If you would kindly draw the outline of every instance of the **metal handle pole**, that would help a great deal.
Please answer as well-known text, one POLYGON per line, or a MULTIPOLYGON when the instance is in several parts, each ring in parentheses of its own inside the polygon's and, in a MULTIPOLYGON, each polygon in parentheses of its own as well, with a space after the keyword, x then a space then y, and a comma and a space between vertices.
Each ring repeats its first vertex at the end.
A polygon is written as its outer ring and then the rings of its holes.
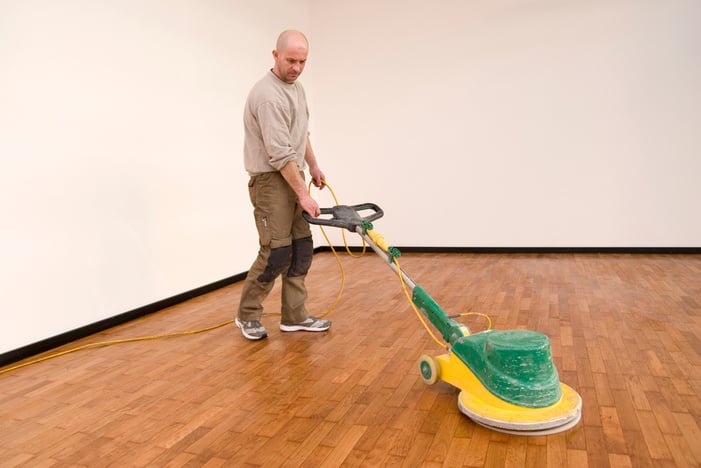
POLYGON ((356 231, 380 257, 382 257, 396 273, 401 274, 405 284, 409 287, 412 292, 416 286, 416 284, 404 271, 400 271, 397 267, 395 263, 389 260, 389 255, 376 244, 364 231, 362 226, 357 226, 356 231))

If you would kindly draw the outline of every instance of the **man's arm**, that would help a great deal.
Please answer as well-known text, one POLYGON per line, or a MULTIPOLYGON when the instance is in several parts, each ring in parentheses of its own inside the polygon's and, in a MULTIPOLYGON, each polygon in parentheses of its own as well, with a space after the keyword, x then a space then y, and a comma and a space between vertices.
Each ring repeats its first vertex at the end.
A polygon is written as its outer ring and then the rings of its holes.
POLYGON ((280 173, 290 186, 296 195, 302 208, 311 216, 316 217, 320 216, 320 208, 314 199, 309 195, 303 179, 299 172, 299 169, 295 161, 289 161, 282 169, 280 173))
POLYGON ((309 138, 307 138, 306 148, 305 153, 305 160, 309 168, 310 173, 312 181, 317 188, 323 189, 324 185, 325 177, 319 166, 314 153, 312 149, 311 143, 309 138))

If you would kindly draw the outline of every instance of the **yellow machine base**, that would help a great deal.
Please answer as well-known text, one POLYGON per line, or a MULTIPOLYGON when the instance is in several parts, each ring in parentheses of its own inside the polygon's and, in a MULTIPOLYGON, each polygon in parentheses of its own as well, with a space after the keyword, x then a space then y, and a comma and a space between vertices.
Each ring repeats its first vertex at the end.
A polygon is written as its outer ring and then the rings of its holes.
POLYGON ((557 433, 573 427, 580 421, 582 401, 580 395, 570 387, 561 383, 562 397, 558 402, 550 406, 541 408, 531 408, 514 405, 499 398, 490 392, 463 362, 455 354, 451 353, 435 357, 437 377, 461 390, 458 400, 459 410, 481 425, 502 432, 521 435, 540 435, 557 433))

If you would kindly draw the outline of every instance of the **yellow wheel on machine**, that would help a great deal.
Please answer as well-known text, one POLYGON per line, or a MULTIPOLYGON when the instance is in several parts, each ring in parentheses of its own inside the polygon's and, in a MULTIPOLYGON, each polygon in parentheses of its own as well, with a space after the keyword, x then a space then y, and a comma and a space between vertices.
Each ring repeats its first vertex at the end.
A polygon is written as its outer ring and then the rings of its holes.
POLYGON ((425 383, 430 385, 435 384, 438 380, 440 376, 439 367, 436 361, 433 357, 426 355, 422 355, 419 360, 419 368, 421 376, 425 383))

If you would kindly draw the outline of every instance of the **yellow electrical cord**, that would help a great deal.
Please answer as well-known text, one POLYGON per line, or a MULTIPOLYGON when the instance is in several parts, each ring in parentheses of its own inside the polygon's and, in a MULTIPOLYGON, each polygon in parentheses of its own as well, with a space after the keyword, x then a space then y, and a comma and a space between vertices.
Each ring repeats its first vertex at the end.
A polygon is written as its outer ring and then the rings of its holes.
POLYGON ((231 324, 235 320, 228 320, 228 321, 212 326, 196 330, 177 332, 167 334, 148 336, 133 338, 104 341, 91 343, 83 345, 60 352, 55 353, 23 363, 2 369, 0 369, 0 375, 17 369, 58 357, 79 351, 91 348, 113 345, 133 342, 153 340, 171 337, 190 335, 198 334, 216 329, 231 324))
MULTIPOLYGON (((415 314, 427 332, 438 345, 439 347, 444 348, 446 345, 437 338, 426 322, 423 316, 419 311, 413 301, 403 278, 401 267, 397 258, 395 257, 393 261, 396 267, 396 272, 400 281, 403 291, 415 314)), ((389 254, 389 246, 384 237, 384 236, 369 228, 366 233, 379 248, 389 254)))
POLYGON ((492 326, 492 324, 491 320, 489 316, 485 314, 477 312, 465 312, 459 314, 460 317, 467 316, 479 316, 484 318, 487 322, 487 326, 486 330, 491 330, 492 326))
MULTIPOLYGON (((324 237, 338 264, 341 275, 341 285, 336 297, 329 308, 324 312, 315 316, 322 318, 326 317, 332 310, 334 310, 341 298, 345 287, 345 272, 340 257, 331 242, 323 226, 319 225, 319 227, 324 237)), ((366 243, 363 237, 363 245, 361 253, 358 255, 354 255, 351 251, 346 239, 344 230, 341 230, 342 237, 347 254, 354 258, 359 258, 365 255, 366 251, 366 243)), ((340 205, 335 193, 325 180, 322 179, 322 186, 327 187, 332 196, 335 205, 340 205)), ((282 313, 264 313, 263 316, 280 316, 282 313)), ((311 193, 312 180, 308 185, 308 193, 311 193)))
MULTIPOLYGON (((441 347, 447 347, 434 334, 426 322, 423 316, 419 311, 413 301, 410 295, 407 287, 405 283, 401 272, 401 268, 397 259, 395 257, 394 262, 397 268, 397 273, 401 283, 403 291, 416 315, 432 339, 441 347)), ((467 312, 459 314, 461 316, 480 316, 486 319, 488 323, 487 331, 491 329, 491 319, 485 314, 474 312, 467 312)))
MULTIPOLYGON (((234 323, 234 320, 229 320, 219 324, 201 329, 167 334, 140 337, 96 342, 83 345, 59 352, 50 354, 42 357, 12 366, 0 369, 0 375, 31 365, 62 356, 87 349, 112 345, 142 341, 146 341, 179 336, 183 336, 197 334, 213 330, 234 323)), ((331 245, 329 238, 322 228, 322 232, 338 261, 341 266, 341 272, 342 280, 341 288, 333 304, 321 317, 326 316, 336 305, 339 301, 342 294, 345 282, 345 274, 337 254, 331 245)), ((333 190, 328 187, 337 205, 338 201, 333 190)), ((344 235, 343 237, 348 253, 352 255, 348 246, 344 235)), ((363 239, 363 251, 361 257, 365 252, 365 242, 363 239)), ((268 315, 280 315, 278 314, 265 314, 268 315)), ((311 183, 309 189, 311 188, 311 183)))
MULTIPOLYGON (((395 263, 399 279, 404 293, 417 317, 433 340, 441 347, 445 347, 444 343, 439 340, 432 331, 426 322, 423 316, 419 311, 413 301, 403 278, 400 265, 398 260, 395 256, 392 261, 395 263)), ((389 254, 389 246, 383 235, 380 234, 371 229, 367 230, 367 234, 380 249, 389 254)), ((461 313, 460 316, 468 316, 475 315, 483 317, 487 320, 488 324, 487 330, 491 329, 491 319, 485 314, 474 312, 467 312, 465 313, 461 313)))
MULTIPOLYGON (((127 343, 160 339, 179 336, 183 336, 197 334, 213 330, 234 323, 234 320, 229 320, 219 324, 201 329, 167 334, 148 336, 124 339, 113 340, 90 343, 59 352, 50 354, 42 357, 12 366, 0 369, 0 375, 31 365, 62 356, 87 349, 112 345, 127 343)), ((330 313, 340 300, 344 288, 345 280, 345 274, 339 257, 322 227, 322 232, 326 240, 334 254, 341 269, 341 287, 335 300, 329 309, 319 317, 324 317, 330 313)), ((356 257, 364 256, 366 249, 365 241, 363 238, 363 252, 358 256, 352 254, 343 233, 343 238, 346 249, 351 256, 356 257)), ((324 183, 329 189, 337 206, 338 201, 334 192, 324 181, 324 183)), ((279 314, 264 314, 267 315, 281 315, 279 314)), ((311 182, 308 189, 310 192, 311 186, 311 182)))
POLYGON ((442 348, 447 347, 444 343, 437 338, 426 322, 423 316, 419 311, 412 299, 410 295, 407 287, 403 278, 400 265, 397 259, 395 257, 394 261, 397 268, 397 273, 404 293, 415 314, 427 332, 437 345, 442 348))
MULTIPOLYGON (((340 257, 333 246, 322 225, 318 225, 327 243, 335 258, 341 273, 341 286, 335 299, 329 308, 323 313, 317 316, 321 318, 326 317, 336 306, 340 300, 345 286, 345 272, 340 257)), ((359 258, 365 255, 366 251, 366 243, 363 237, 363 245, 361 253, 358 255, 354 255, 351 251, 346 239, 344 230, 341 230, 342 237, 347 254, 354 258, 359 258)), ((332 196, 335 205, 339 205, 338 199, 332 188, 326 181, 322 179, 322 187, 327 187, 332 196)), ((308 193, 311 192, 312 181, 310 181, 308 187, 308 193)))

